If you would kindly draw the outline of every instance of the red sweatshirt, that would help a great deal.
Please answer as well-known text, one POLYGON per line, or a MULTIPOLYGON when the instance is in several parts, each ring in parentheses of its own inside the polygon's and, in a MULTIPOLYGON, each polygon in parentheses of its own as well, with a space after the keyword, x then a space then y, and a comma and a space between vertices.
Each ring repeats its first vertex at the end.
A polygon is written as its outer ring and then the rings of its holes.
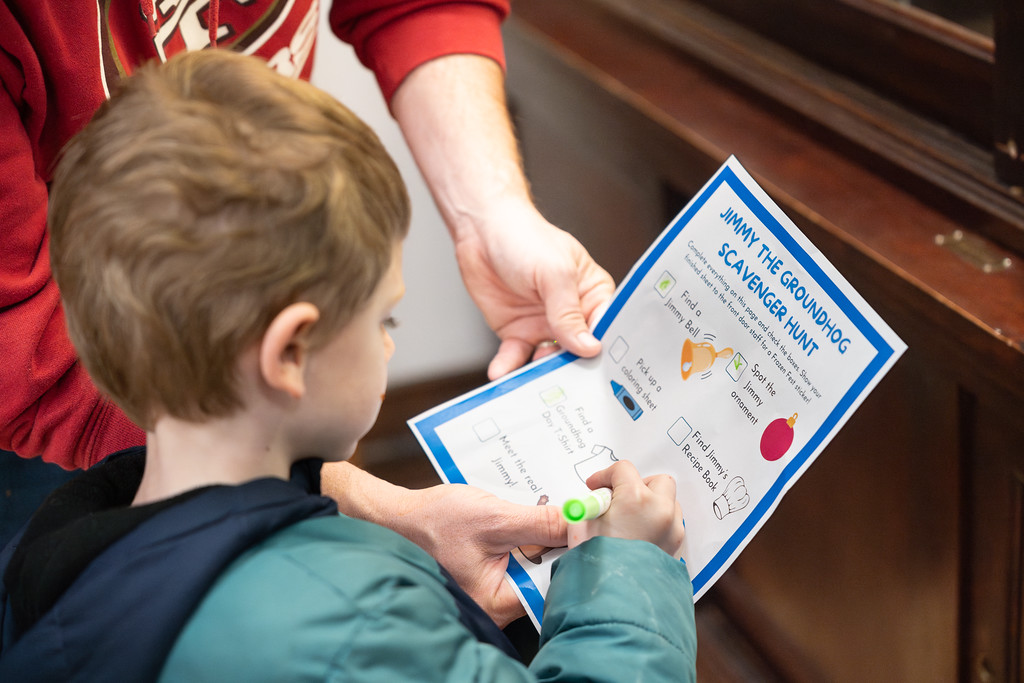
MULTIPOLYGON (((309 78, 317 27, 318 0, 60 0, 10 0, 0 5, 0 239, 0 448, 58 463, 65 468, 87 467, 115 450, 145 442, 143 432, 97 391, 78 362, 66 333, 58 290, 51 276, 45 225, 48 187, 59 152, 70 137, 85 125, 119 79, 150 58, 164 59, 183 50, 216 46, 261 56, 282 73, 309 78)), ((385 97, 390 98, 405 76, 418 65, 443 54, 468 53, 488 56, 503 64, 500 26, 511 0, 333 0, 329 22, 337 36, 353 45, 361 61, 375 72, 385 97)))

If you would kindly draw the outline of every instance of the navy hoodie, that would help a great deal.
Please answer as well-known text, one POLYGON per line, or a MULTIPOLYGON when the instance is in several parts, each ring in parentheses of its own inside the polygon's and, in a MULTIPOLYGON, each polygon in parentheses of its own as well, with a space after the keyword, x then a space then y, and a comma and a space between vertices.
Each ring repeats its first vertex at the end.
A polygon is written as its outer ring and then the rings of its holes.
MULTIPOLYGON (((236 486, 207 486, 152 505, 130 507, 144 470, 145 448, 135 448, 117 454, 66 484, 49 497, 23 532, 0 555, 3 584, 0 589, 0 681, 58 681, 89 680, 148 681, 156 679, 182 628, 218 576, 237 556, 283 528, 307 518, 338 514, 335 503, 319 493, 319 461, 307 460, 293 467, 291 481, 267 478, 236 486)), ((463 623, 482 640, 493 643, 514 657, 514 648, 484 612, 446 575, 449 589, 459 606, 463 623)))

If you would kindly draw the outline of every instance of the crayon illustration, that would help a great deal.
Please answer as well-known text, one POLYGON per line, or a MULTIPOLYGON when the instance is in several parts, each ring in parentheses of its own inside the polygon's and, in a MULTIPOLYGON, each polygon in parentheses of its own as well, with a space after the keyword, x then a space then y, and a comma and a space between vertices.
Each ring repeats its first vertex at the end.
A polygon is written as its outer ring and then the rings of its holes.
POLYGON ((611 385, 613 393, 620 403, 631 417, 635 421, 642 415, 643 411, 624 387, 615 381, 611 381, 611 385))

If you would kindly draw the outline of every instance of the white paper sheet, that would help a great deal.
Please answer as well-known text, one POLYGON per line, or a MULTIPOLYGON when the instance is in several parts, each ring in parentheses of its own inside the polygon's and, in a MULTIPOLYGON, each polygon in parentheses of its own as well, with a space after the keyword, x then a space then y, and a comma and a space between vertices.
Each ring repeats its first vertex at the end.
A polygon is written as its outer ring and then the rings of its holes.
MULTIPOLYGON (((751 178, 734 158, 730 158, 664 231, 626 277, 594 331, 604 347, 598 358, 582 359, 563 351, 416 417, 408 422, 444 481, 471 484, 521 504, 554 504, 586 491, 585 478, 618 459, 631 460, 643 475, 665 472, 675 476, 687 531, 682 552, 698 599, 728 567, 770 515, 782 497, 907 348, 751 178)), ((535 624, 539 626, 552 563, 564 550, 553 550, 530 559, 517 549, 507 572, 535 624)))

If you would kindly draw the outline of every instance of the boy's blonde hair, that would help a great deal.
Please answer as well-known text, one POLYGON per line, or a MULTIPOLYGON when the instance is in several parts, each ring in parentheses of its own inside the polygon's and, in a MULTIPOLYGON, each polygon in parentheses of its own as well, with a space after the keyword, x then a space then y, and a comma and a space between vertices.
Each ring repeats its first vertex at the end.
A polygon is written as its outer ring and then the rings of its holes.
POLYGON ((138 70, 67 147, 52 186, 49 213, 52 269, 62 294, 70 336, 90 377, 139 425, 148 430, 162 413, 194 421, 230 414, 242 405, 236 384, 239 354, 260 340, 272 319, 291 302, 308 301, 318 307, 322 316, 310 332, 315 345, 337 332, 366 302, 388 268, 395 242, 405 237, 409 220, 408 198, 398 170, 372 131, 344 106, 310 84, 281 77, 255 58, 214 50, 186 54, 138 70))

